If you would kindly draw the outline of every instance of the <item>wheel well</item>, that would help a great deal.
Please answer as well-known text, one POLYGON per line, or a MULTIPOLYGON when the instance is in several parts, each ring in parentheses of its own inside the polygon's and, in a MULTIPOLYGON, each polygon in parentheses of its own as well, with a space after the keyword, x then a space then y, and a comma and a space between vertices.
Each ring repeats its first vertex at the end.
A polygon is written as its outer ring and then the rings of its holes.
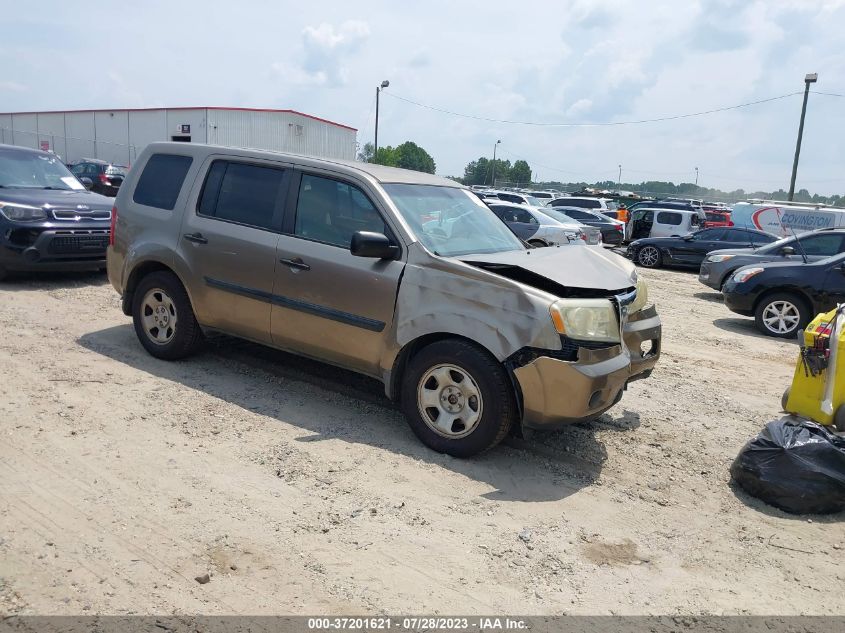
POLYGON ((408 364, 413 357, 423 348, 435 342, 447 339, 457 339, 462 340, 479 347, 489 354, 490 352, 486 348, 470 338, 450 333, 440 332, 424 335, 408 343, 401 349, 394 362, 391 373, 389 397, 395 401, 399 400, 401 393, 401 383, 408 364))
POLYGON ((127 281, 122 300, 122 308, 125 315, 131 316, 131 308, 135 290, 142 279, 149 274, 154 272, 161 271, 175 273, 169 266, 157 261, 148 261, 140 264, 133 269, 127 281))
POLYGON ((753 309, 755 314, 763 301, 776 294, 785 294, 792 295, 799 299, 809 311, 812 311, 812 302, 802 291, 793 288, 783 289, 779 289, 775 288, 767 291, 761 294, 754 303, 753 309))

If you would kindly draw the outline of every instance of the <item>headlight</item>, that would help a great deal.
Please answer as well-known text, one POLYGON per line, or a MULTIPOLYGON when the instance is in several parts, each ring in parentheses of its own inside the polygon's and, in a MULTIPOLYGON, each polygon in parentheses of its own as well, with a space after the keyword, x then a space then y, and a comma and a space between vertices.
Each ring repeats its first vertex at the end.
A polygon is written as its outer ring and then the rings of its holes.
POLYGON ((648 286, 644 280, 639 280, 637 283, 637 295, 634 301, 629 305, 629 313, 634 313, 644 308, 648 303, 649 296, 648 295, 648 286))
POLYGON ((550 310, 551 318, 558 332, 574 339, 585 339, 608 342, 620 342, 620 331, 615 308, 609 300, 603 299, 562 299, 551 305, 550 310))
POLYGON ((716 263, 726 261, 730 259, 735 257, 735 255, 729 254, 724 254, 720 255, 719 254, 713 255, 707 257, 707 261, 716 263))
POLYGON ((11 221, 20 222, 34 221, 46 219, 46 212, 41 208, 32 206, 0 202, 0 213, 7 219, 11 221))
POLYGON ((764 268, 758 267, 742 269, 734 275, 734 281, 737 283, 742 283, 746 281, 756 275, 764 271, 764 268))

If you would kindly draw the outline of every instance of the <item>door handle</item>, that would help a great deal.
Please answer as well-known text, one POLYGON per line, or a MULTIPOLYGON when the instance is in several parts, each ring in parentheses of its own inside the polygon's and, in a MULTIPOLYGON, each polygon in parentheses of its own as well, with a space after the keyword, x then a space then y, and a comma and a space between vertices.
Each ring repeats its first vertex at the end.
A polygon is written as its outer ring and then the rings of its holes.
POLYGON ((208 244, 208 239, 204 237, 201 233, 194 233, 192 234, 184 234, 184 238, 189 241, 198 244, 208 244))
POLYGON ((310 265, 306 264, 301 258, 295 258, 291 259, 280 259, 279 261, 284 264, 292 268, 306 271, 311 269, 310 265))

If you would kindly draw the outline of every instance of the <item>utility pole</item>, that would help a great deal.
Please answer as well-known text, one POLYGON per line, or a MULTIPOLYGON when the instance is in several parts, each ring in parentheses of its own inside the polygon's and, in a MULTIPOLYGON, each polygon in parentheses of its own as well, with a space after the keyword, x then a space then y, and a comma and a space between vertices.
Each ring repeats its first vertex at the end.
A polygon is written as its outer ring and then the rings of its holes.
POLYGON ((497 140, 494 146, 493 154, 493 158, 491 178, 491 186, 495 188, 495 177, 496 155, 497 145, 501 143, 501 140, 497 140))
POLYGON ((379 115, 379 101, 380 93, 381 89, 387 88, 389 85, 389 80, 384 80, 376 89, 376 98, 375 121, 375 129, 374 150, 373 161, 374 163, 377 156, 378 144, 378 137, 379 115))
POLYGON ((788 197, 788 201, 793 201, 796 177, 800 151, 802 141, 804 124, 810 84, 817 82, 819 76, 815 73, 805 75, 805 89, 804 93, 796 147, 794 158, 788 197))
POLYGON ((699 169, 697 166, 693 169, 695 169, 695 183, 696 187, 698 186, 699 170, 699 169))
POLYGON ((618 165, 619 169, 617 185, 618 190, 620 187, 621 189, 621 181, 622 165, 620 164, 618 165))

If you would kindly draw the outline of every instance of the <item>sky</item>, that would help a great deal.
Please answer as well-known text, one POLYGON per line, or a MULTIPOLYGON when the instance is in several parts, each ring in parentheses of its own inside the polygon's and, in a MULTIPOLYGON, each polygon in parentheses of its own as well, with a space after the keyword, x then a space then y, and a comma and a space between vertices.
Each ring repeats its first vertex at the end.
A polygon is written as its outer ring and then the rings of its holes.
MULTIPOLYGON (((568 181, 617 180, 621 164, 623 182, 658 180, 693 183, 697 166, 701 186, 752 191, 788 188, 801 107, 801 95, 713 114, 645 124, 566 126, 507 124, 479 119, 572 124, 615 123, 695 113, 803 91, 805 73, 819 73, 813 91, 845 95, 844 0, 521 0, 332 1, 242 0, 238 3, 209 0, 150 0, 82 9, 67 1, 7 2, 0 32, 0 111, 195 106, 290 108, 356 127, 360 145, 373 139, 376 85, 389 80, 380 102, 379 143, 386 146, 414 140, 434 157, 439 175, 462 175, 468 161, 490 156, 498 139, 498 158, 527 160, 537 179, 568 181), (411 104, 399 98, 477 118, 458 117, 411 104)), ((822 194, 845 193, 845 98, 810 93, 796 188, 822 194)))

